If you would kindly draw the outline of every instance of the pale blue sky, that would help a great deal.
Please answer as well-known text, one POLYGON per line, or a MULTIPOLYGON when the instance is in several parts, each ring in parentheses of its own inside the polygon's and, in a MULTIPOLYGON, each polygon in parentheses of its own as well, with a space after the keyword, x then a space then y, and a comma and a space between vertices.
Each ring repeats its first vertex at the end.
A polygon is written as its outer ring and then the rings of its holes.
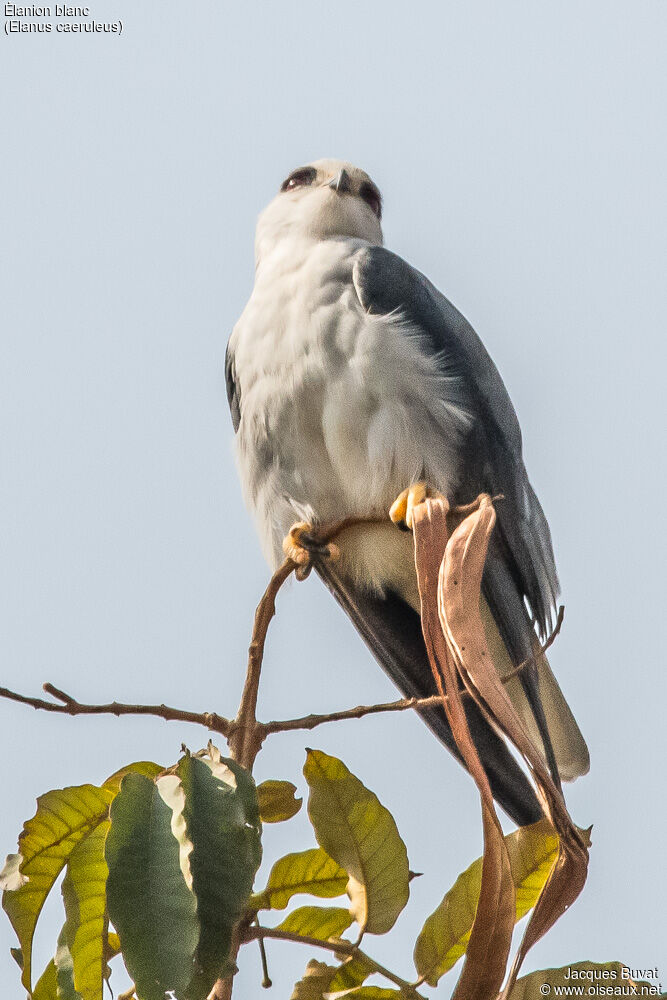
MULTIPOLYGON (((527 970, 590 958, 661 967, 666 988, 663 598, 664 514, 665 151, 665 0, 547 4, 481 0, 403 5, 391 1, 282 4, 100 0, 91 9, 97 20, 124 20, 122 36, 4 37, 0 41, 2 92, 2 267, 0 683, 36 694, 47 679, 85 700, 161 701, 231 714, 239 697, 253 608, 268 576, 235 477, 222 369, 226 339, 252 287, 254 219, 290 168, 322 155, 350 159, 369 171, 385 194, 386 244, 426 272, 476 326, 503 373, 523 426, 527 465, 551 523, 567 616, 551 660, 590 744, 592 773, 567 791, 573 817, 582 825, 594 824, 589 884, 579 902, 529 955, 527 970)), ((481 850, 478 805, 472 784, 416 718, 405 712, 272 739, 258 761, 257 776, 299 779, 306 743, 340 755, 394 812, 414 869, 424 872, 394 933, 367 948, 409 977, 415 933, 457 875, 481 850)), ((208 736, 194 727, 146 719, 56 718, 0 701, 4 788, 0 849, 9 852, 40 791, 103 778, 127 761, 148 757, 171 764, 182 742, 198 748, 208 736)), ((394 691, 323 587, 315 579, 284 592, 270 641, 259 707, 264 718, 390 699, 394 691)), ((285 998, 312 953, 277 942, 268 947, 275 998, 285 998)), ((266 858, 312 844, 303 815, 265 833, 266 858)), ((0 920, 0 993, 22 995, 8 948, 16 943, 5 917, 0 920)), ((237 997, 248 1000, 259 995, 259 959, 253 946, 242 955, 237 997)), ((61 918, 52 904, 37 943, 38 967, 48 958, 61 918)), ((446 998, 456 976, 450 974, 437 994, 446 998)))

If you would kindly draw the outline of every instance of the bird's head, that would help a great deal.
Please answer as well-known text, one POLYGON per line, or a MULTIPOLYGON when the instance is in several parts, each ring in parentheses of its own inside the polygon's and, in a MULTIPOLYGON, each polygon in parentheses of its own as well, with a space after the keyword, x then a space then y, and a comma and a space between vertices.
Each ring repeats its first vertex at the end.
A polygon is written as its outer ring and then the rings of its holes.
POLYGON ((382 244, 381 216, 383 203, 378 188, 364 171, 346 162, 330 159, 322 159, 296 169, 283 181, 279 192, 259 216, 256 237, 256 256, 259 261, 287 237, 302 237, 316 239, 347 237, 364 239, 373 244, 382 244))

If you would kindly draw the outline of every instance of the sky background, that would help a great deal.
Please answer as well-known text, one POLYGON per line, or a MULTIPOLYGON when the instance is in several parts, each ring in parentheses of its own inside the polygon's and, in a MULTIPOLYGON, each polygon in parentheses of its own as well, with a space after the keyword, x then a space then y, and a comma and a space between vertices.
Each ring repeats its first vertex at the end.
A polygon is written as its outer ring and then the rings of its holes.
MULTIPOLYGON (((0 606, 0 683, 31 694, 48 680, 86 701, 156 702, 232 715, 240 695, 253 610, 269 576, 236 480, 223 374, 225 342, 252 289, 254 220, 291 168, 323 155, 349 159, 369 171, 385 195, 385 243, 428 275, 472 321, 503 374, 523 427, 526 464, 551 524, 566 606, 565 624, 550 659, 591 748, 592 773, 566 790, 572 815, 582 827, 594 823, 589 883, 579 901, 527 958, 525 971, 589 959, 660 968, 667 987, 665 827, 664 498, 665 231, 665 0, 532 2, 465 0, 422 3, 257 3, 97 0, 90 12, 99 21, 123 20, 123 35, 1 37, 2 155, 0 606)), ((457 876, 481 851, 479 807, 473 784, 415 716, 404 712, 271 738, 257 762, 256 776, 292 779, 301 787, 305 744, 339 755, 394 813, 415 871, 410 903, 390 936, 368 941, 369 952, 410 978, 415 934, 457 876)), ((209 736, 197 727, 154 720, 52 716, 0 701, 1 784, 0 851, 9 853, 40 792, 62 785, 101 781, 125 762, 145 758, 173 764, 183 741, 196 750, 209 736)), ((321 583, 314 579, 283 592, 269 641, 259 705, 261 718, 284 717, 391 699, 396 693, 321 583)), ((286 998, 313 952, 278 942, 267 945, 275 998, 286 998)), ((266 863, 313 843, 304 814, 264 833, 266 863)), ((5 917, 0 918, 0 994, 23 996, 9 948, 17 943, 5 917)), ((50 956, 61 921, 59 897, 48 903, 35 948, 39 971, 50 956)), ((259 955, 251 945, 242 952, 235 998, 259 996, 259 955)), ((446 999, 457 977, 451 972, 436 993, 446 999)))

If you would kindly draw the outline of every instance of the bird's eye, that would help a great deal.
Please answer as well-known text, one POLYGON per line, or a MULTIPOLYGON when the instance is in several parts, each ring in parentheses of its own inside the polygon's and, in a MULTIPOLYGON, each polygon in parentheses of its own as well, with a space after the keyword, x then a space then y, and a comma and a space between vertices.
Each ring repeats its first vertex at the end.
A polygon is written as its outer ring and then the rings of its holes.
POLYGON ((311 185, 316 176, 316 172, 315 168, 309 167, 304 167, 293 172, 283 183, 281 187, 281 192, 289 191, 301 187, 311 185))
POLYGON ((376 187, 368 182, 364 182, 361 186, 359 193, 362 199, 366 202, 378 219, 380 219, 382 214, 382 201, 380 193, 376 187))

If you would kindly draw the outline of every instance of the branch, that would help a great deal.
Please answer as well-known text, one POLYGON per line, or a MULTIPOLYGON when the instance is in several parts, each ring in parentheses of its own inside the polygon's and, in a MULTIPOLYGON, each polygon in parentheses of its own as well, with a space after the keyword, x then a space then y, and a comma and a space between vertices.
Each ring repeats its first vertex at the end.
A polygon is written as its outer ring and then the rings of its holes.
POLYGON ((231 756, 250 771, 263 739, 262 730, 256 719, 256 710, 261 669, 267 632, 270 622, 275 614, 275 601, 280 588, 297 567, 296 563, 287 557, 273 575, 256 610, 251 641, 249 648, 247 672, 238 712, 232 723, 228 738, 231 756))
POLYGON ((324 723, 362 718, 366 715, 415 709, 427 708, 442 705, 443 700, 440 694, 424 698, 418 698, 402 699, 397 701, 372 705, 362 705, 345 710, 326 714, 311 714, 304 717, 261 724, 266 735, 282 732, 297 730, 311 730, 324 723))
POLYGON ((47 682, 42 689, 62 703, 60 704, 35 697, 23 695, 0 686, 0 697, 30 706, 39 710, 71 715, 110 714, 117 716, 126 715, 147 715, 159 717, 167 721, 183 721, 202 725, 210 730, 227 736, 232 727, 231 721, 215 713, 199 713, 171 707, 163 704, 159 705, 127 704, 114 701, 106 704, 91 704, 81 703, 65 692, 47 682))
MULTIPOLYGON (((424 698, 410 698, 372 705, 361 705, 353 708, 325 714, 313 714, 293 719, 258 723, 265 735, 296 730, 311 730, 322 724, 353 719, 358 719, 370 714, 429 708, 441 706, 448 698, 439 694, 424 698)), ((501 679, 503 684, 514 678, 548 650, 561 630, 564 617, 564 607, 560 605, 554 629, 545 642, 540 648, 540 652, 528 658, 514 668, 501 679)), ((460 693, 463 698, 468 697, 468 693, 464 688, 460 693)))
POLYGON ((527 659, 501 678, 503 684, 505 684, 521 672, 528 666, 535 663, 538 657, 544 655, 549 648, 553 643, 560 631, 563 623, 565 610, 562 604, 558 610, 556 623, 553 630, 547 639, 541 647, 539 654, 535 654, 527 659))
POLYGON ((243 933, 242 942, 265 938, 290 941, 328 950, 338 955, 342 954, 360 959, 377 973, 396 985, 410 997, 415 998, 424 996, 417 992, 414 985, 394 974, 362 951, 354 944, 343 939, 331 941, 294 933, 274 928, 269 928, 262 926, 251 926, 243 933))

